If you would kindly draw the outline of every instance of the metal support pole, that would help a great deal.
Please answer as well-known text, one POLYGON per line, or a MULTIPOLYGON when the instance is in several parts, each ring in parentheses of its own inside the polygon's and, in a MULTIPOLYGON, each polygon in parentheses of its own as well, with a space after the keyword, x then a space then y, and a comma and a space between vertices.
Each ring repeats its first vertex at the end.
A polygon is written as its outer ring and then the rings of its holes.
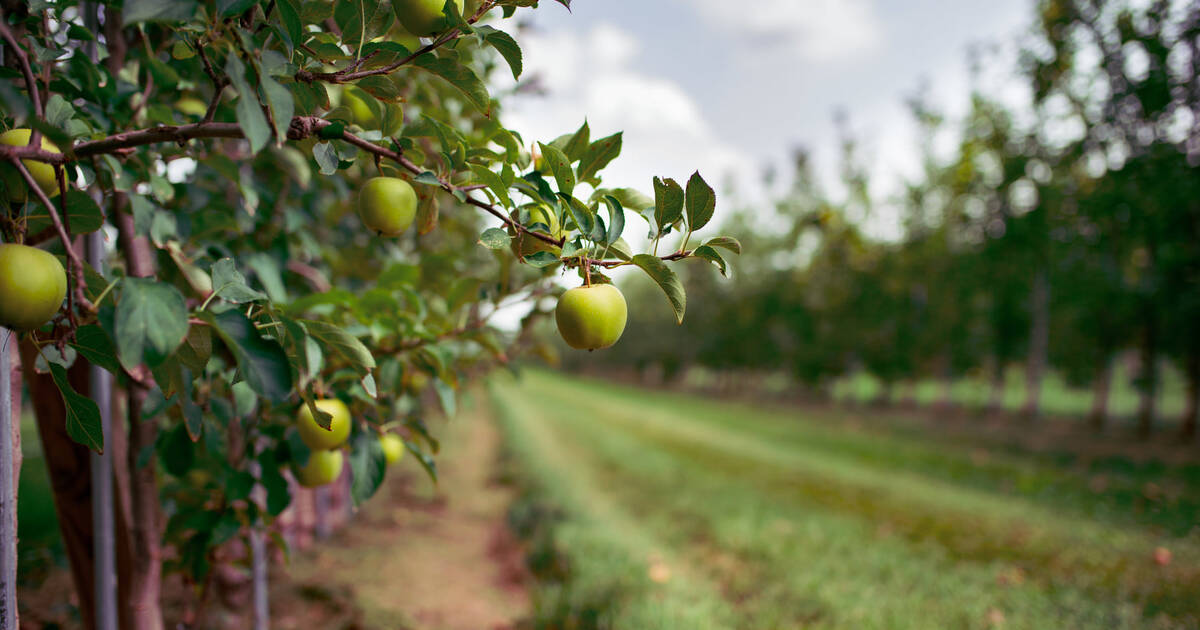
POLYGON ((14 454, 12 405, 11 364, 11 344, 17 343, 16 335, 5 328, 0 327, 0 630, 17 630, 16 574, 17 570, 15 482, 13 477, 14 467, 14 454))
MULTIPOLYGON (((251 526, 250 539, 252 570, 252 588, 254 621, 253 630, 269 630, 269 609, 268 572, 269 560, 267 553, 265 523, 260 519, 251 526)), ((249 463, 249 471, 257 482, 251 493, 251 500, 261 509, 265 509, 266 499, 266 490, 261 484, 261 466, 257 460, 252 459, 249 463)))
MULTIPOLYGON (((112 386, 112 375, 106 370, 93 364, 90 368, 90 396, 98 405, 101 417, 103 439, 106 447, 103 453, 90 453, 92 487, 92 513, 94 533, 93 545, 95 592, 95 618, 97 630, 117 630, 117 576, 116 571, 113 496, 113 474, 111 448, 112 386)), ((96 231, 88 236, 88 263, 98 271, 102 268, 104 256, 103 231, 96 231)))

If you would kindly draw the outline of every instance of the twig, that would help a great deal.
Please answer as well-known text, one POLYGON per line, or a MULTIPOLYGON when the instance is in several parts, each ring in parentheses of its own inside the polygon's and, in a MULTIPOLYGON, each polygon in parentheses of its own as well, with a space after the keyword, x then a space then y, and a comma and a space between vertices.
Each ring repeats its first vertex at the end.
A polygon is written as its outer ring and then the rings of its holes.
POLYGON ((95 307, 87 299, 84 294, 83 288, 85 284, 83 264, 54 205, 22 162, 18 159, 10 158, 11 162, 21 174, 25 180, 30 190, 36 193, 42 203, 46 206, 51 218, 65 249, 69 265, 72 269, 75 282, 74 290, 76 303, 83 309, 95 313, 95 307))

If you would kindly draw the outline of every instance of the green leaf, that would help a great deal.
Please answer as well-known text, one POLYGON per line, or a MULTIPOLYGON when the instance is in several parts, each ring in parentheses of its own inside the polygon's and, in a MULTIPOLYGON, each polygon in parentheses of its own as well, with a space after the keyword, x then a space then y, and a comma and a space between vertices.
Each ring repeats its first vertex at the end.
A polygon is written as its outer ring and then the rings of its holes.
POLYGON ((703 179, 697 171, 688 179, 686 191, 686 204, 688 228, 693 231, 698 230, 705 226, 713 215, 715 208, 715 192, 703 179))
MULTIPOLYGON (((313 154, 318 164, 320 173, 324 175, 332 175, 338 170, 339 162, 336 151, 331 142, 318 142, 313 145, 313 154)), ((333 127, 332 125, 324 129, 329 129, 333 127)))
MULTIPOLYGON (((66 196, 67 218, 71 234, 79 235, 94 232, 102 226, 105 218, 103 212, 90 195, 81 190, 69 189, 66 196)), ((31 206, 27 216, 27 232, 34 234, 52 227, 53 222, 46 208, 41 203, 31 206)), ((61 208, 56 206, 55 210, 62 216, 61 208)))
POLYGON ((292 390, 293 382, 287 356, 281 345, 276 340, 263 338, 250 319, 236 309, 217 314, 208 311, 200 312, 197 316, 208 322, 234 357, 242 378, 254 392, 272 402, 281 403, 286 401, 292 390))
POLYGON ((632 257, 632 262, 646 272, 664 291, 676 315, 677 323, 682 323, 686 306, 686 297, 683 286, 677 276, 662 260, 655 256, 647 254, 640 254, 632 257))
POLYGON ((237 304, 259 301, 268 299, 266 294, 250 288, 247 284, 245 278, 236 268, 232 259, 223 257, 212 265, 212 278, 213 294, 227 301, 237 304))
POLYGON ((225 72, 239 96, 236 105, 237 120, 246 138, 249 142, 252 153, 257 153, 267 144, 271 136, 271 129, 261 107, 257 92, 247 79, 245 65, 236 54, 229 54, 226 65, 225 72))
POLYGON ((490 117, 490 97, 484 84, 475 73, 465 66, 450 58, 440 57, 427 53, 416 58, 413 62, 415 66, 423 69, 445 80, 464 94, 485 116, 490 117))
POLYGON ((508 248, 511 243, 512 238, 505 230, 493 227, 485 230, 480 236, 479 243, 487 248, 497 250, 508 248))
POLYGON ((434 379, 434 387, 438 396, 439 401, 447 418, 452 418, 456 413, 456 396, 454 388, 451 385, 440 378, 434 379))
POLYGON ((739 241, 732 237, 720 236, 709 239, 703 244, 705 245, 713 247, 721 247, 730 250, 736 254, 740 254, 743 251, 739 241))
POLYGON ((590 179, 620 154, 622 146, 622 131, 612 135, 593 142, 584 153, 577 168, 578 179, 583 182, 590 179))
POLYGON ((197 5, 196 0, 125 0, 122 17, 125 24, 130 25, 141 22, 156 21, 186 21, 194 15, 197 5))
POLYGON ((384 480, 386 469, 386 459, 379 438, 372 432, 359 432, 352 441, 352 450, 350 456, 350 466, 352 474, 351 493, 355 505, 359 505, 374 495, 384 480))
POLYGON ((615 197, 611 195, 606 195, 603 199, 609 210, 610 219, 608 229, 605 240, 606 243, 614 243, 622 236, 625 225, 625 220, 624 209, 619 200, 615 197))
POLYGON ((89 398, 78 393, 71 387, 65 368, 51 362, 49 367, 54 381, 63 397, 66 414, 66 427, 69 437, 76 442, 101 454, 104 448, 104 441, 100 411, 98 405, 89 398))
POLYGON ((589 146, 590 134, 590 129, 586 120, 581 126, 569 139, 563 148, 563 151, 572 162, 578 161, 583 158, 589 146))
POLYGON ((672 225, 682 218, 685 198, 684 191, 676 181, 670 178, 662 179, 655 177, 653 181, 655 196, 655 211, 654 215, 659 235, 664 234, 667 227, 672 225))
POLYGON ((221 16, 226 17, 238 16, 257 4, 257 0, 218 0, 218 10, 221 16))
POLYGON ((469 166, 473 174, 495 194, 499 200, 509 207, 513 204, 508 194, 507 188, 499 175, 492 171, 486 166, 472 163, 469 166))
POLYGON ((516 41, 509 34, 487 25, 476 27, 476 35, 483 41, 491 45, 498 51, 508 64, 514 79, 518 79, 523 70, 522 52, 516 41))
POLYGON ((301 21, 297 4, 297 0, 279 0, 276 5, 281 20, 293 44, 298 45, 303 43, 303 24, 301 21))
POLYGON ((575 174, 566 155, 557 147, 538 142, 544 158, 549 165, 557 183, 559 192, 568 195, 572 194, 576 183, 575 174))
POLYGON ((313 320, 299 320, 312 337, 318 340, 327 350, 326 354, 337 354, 357 368, 360 373, 364 374, 376 367, 376 363, 368 348, 356 337, 339 327, 324 322, 313 320))
POLYGON ((723 276, 728 276, 726 261, 724 259, 717 250, 707 245, 701 245, 692 252, 693 256, 706 260, 716 265, 723 276))
POLYGON ((116 350, 111 340, 101 327, 97 325, 87 325, 77 328, 75 340, 71 345, 90 363, 101 367, 114 374, 119 374, 120 368, 116 356, 116 350))
POLYGON ((290 90, 265 73, 260 73, 261 84, 267 104, 271 111, 277 144, 282 144, 287 138, 287 132, 295 111, 295 103, 290 90))
POLYGON ((524 261, 528 264, 536 268, 542 268, 551 266, 560 263, 559 257, 552 253, 547 251, 539 251, 524 257, 524 261))
POLYGON ((161 363, 183 342, 188 330, 188 312, 183 298, 175 287, 152 279, 126 278, 121 283, 122 289, 115 316, 115 336, 118 355, 123 366, 132 369, 144 362, 152 367, 161 363))
POLYGON ((595 225, 594 214, 590 208, 577 199, 569 195, 559 193, 559 197, 561 201, 566 208, 576 227, 586 238, 590 238, 591 233, 595 225))

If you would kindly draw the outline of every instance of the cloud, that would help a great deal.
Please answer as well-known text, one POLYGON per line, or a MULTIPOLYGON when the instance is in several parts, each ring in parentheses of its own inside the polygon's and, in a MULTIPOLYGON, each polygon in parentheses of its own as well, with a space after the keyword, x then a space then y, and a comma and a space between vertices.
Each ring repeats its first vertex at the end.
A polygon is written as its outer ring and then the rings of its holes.
POLYGON ((810 61, 825 61, 850 56, 875 49, 882 41, 884 29, 871 0, 758 0, 754 2, 732 2, 728 0, 686 0, 711 26, 741 39, 772 47, 777 46, 788 48, 810 61))
POLYGON ((669 176, 681 180, 698 168, 714 187, 719 185, 728 172, 751 168, 753 160, 719 137, 697 103, 677 82, 641 72, 634 66, 640 43, 629 32, 602 22, 585 31, 560 29, 523 34, 521 39, 526 65, 524 79, 536 76, 546 94, 519 94, 507 99, 502 121, 522 134, 527 142, 546 141, 577 129, 586 117, 594 139, 623 130, 623 152, 603 173, 606 186, 630 186, 648 192, 653 175, 669 176))

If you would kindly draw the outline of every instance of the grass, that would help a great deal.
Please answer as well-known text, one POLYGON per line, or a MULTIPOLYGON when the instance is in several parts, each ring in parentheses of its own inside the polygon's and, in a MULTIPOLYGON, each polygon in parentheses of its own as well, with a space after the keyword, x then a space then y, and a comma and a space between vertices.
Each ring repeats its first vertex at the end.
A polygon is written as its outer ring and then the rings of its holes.
POLYGON ((530 495, 513 511, 533 547, 543 585, 537 596, 539 627, 652 628, 1187 628, 1200 626, 1200 541, 1195 527, 1200 490, 1200 469, 1107 459, 1094 461, 969 444, 908 429, 847 423, 785 409, 769 409, 566 378, 541 372, 527 372, 520 382, 493 381, 492 393, 517 471, 530 495), (1151 559, 1157 546, 1171 549, 1174 560, 1162 567, 1151 559))

